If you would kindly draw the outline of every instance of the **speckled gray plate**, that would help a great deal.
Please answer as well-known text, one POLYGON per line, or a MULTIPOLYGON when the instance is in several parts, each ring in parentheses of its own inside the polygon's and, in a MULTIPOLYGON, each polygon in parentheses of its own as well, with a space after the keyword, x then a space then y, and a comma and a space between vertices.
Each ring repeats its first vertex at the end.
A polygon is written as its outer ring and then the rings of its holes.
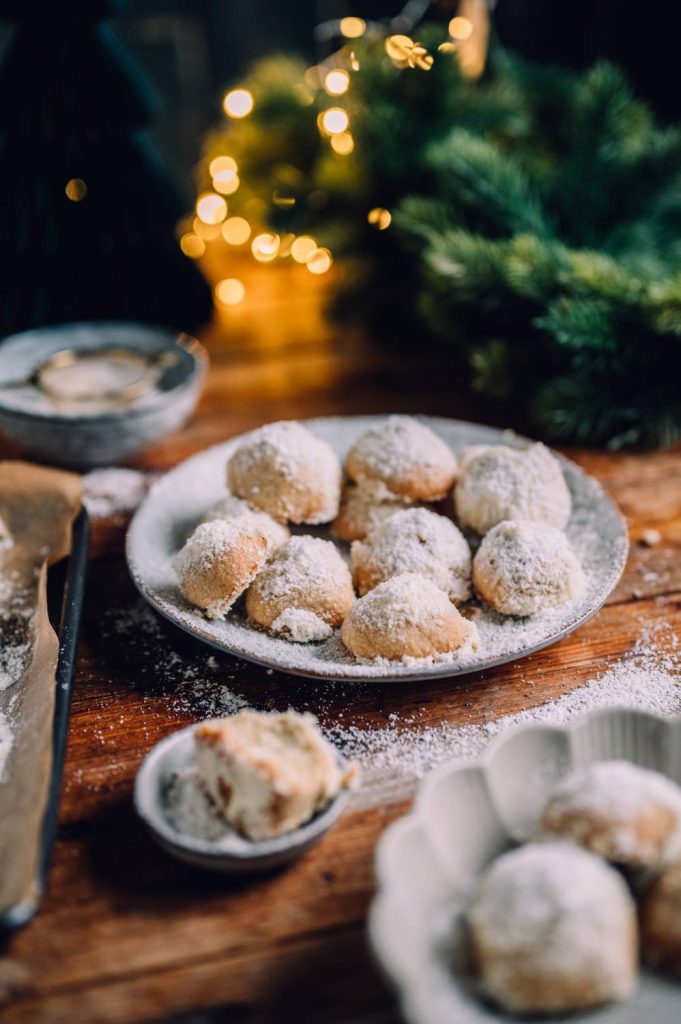
MULTIPOLYGON (((189 633, 222 650, 275 669, 322 680, 346 680, 360 682, 417 681, 430 678, 455 676, 513 661, 556 642, 584 623, 600 608, 620 578, 628 551, 627 529, 622 516, 598 483, 569 460, 559 457, 572 497, 573 511, 566 531, 583 564, 587 585, 581 599, 522 620, 502 617, 483 607, 476 620, 481 636, 480 650, 437 660, 380 665, 358 663, 344 648, 338 634, 320 643, 301 645, 254 630, 235 610, 225 621, 208 621, 181 597, 172 567, 172 557, 209 507, 225 494, 225 466, 229 456, 247 435, 241 435, 190 458, 156 482, 132 521, 127 540, 127 561, 137 587, 155 609, 189 633)), ((488 427, 453 420, 425 417, 421 419, 457 452, 471 444, 527 445, 527 439, 488 427)), ((359 435, 385 417, 322 418, 305 423, 314 433, 329 442, 342 459, 359 435)), ((330 537, 328 528, 307 530, 319 536, 330 537)))

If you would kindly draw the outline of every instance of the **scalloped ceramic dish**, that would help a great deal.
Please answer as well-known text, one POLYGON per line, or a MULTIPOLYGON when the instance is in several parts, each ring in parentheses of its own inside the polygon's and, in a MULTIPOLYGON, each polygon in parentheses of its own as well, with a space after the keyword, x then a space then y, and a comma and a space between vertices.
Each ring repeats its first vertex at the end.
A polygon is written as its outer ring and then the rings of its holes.
MULTIPOLYGON (((572 496, 573 511, 566 531, 582 562, 586 577, 586 590, 580 599, 522 620, 499 616, 483 607, 476 621, 481 635, 481 649, 445 659, 377 665, 357 662, 344 648, 337 633, 329 639, 315 644, 296 644, 254 629, 238 612, 238 605, 225 620, 210 621, 181 597, 172 566, 173 556, 210 506, 226 494, 225 469, 228 458, 248 435, 241 435, 190 458, 156 482, 134 518, 128 534, 127 560, 136 586, 154 608, 185 631, 228 653, 286 672, 319 679, 375 682, 408 681, 455 676, 505 663, 534 652, 566 636, 590 618, 602 606, 621 576, 628 550, 627 528, 618 510, 599 484, 568 459, 558 456, 572 496)), ((531 442, 496 429, 448 419, 419 417, 455 451, 474 444, 501 444, 523 446, 531 442)), ((315 434, 329 442, 342 460, 359 435, 386 417, 344 417, 306 421, 305 425, 315 434)), ((295 529, 330 538, 329 527, 295 529)), ((347 545, 338 544, 341 551, 347 553, 347 545)))
MULTIPOLYGON (((667 719, 647 713, 626 710, 608 709, 592 712, 566 727, 531 725, 518 728, 499 738, 480 760, 449 766, 433 774, 421 785, 412 812, 388 829, 378 845, 376 860, 378 892, 370 912, 369 931, 374 953, 398 992, 402 1011, 409 1024, 499 1024, 504 1021, 526 1024, 527 1017, 508 1016, 477 999, 450 966, 456 912, 482 869, 505 849, 528 838, 550 787, 572 767, 618 757, 664 773, 681 784, 681 719, 667 719)), ((585 1014, 563 1015, 555 1020, 596 1024, 677 1024, 681 1018, 681 985, 643 970, 637 992, 628 1001, 585 1014)))

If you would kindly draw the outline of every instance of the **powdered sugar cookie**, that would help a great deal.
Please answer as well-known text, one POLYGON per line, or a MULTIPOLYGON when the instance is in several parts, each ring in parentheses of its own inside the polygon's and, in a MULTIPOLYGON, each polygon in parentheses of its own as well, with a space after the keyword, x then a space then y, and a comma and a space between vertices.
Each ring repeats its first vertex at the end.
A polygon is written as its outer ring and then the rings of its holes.
POLYGON ((202 518, 201 523, 210 522, 216 520, 223 520, 228 522, 239 521, 240 524, 263 534, 267 540, 270 553, 282 546, 290 538, 290 531, 285 525, 272 518, 268 513, 253 508, 245 501, 233 495, 228 494, 209 509, 202 518))
POLYGON ((359 483, 348 481, 344 484, 338 517, 332 522, 332 531, 335 536, 347 542, 363 539, 381 525, 397 511, 414 507, 412 500, 393 494, 380 480, 364 480, 359 483))
POLYGON ((509 519, 525 519, 546 523, 563 530, 569 518, 571 509, 571 498, 559 463, 544 445, 537 443, 523 450, 500 445, 494 446, 479 446, 468 449, 462 454, 459 479, 454 492, 456 514, 460 525, 483 535, 500 522, 509 519))
POLYGON ((193 604, 203 609, 209 619, 222 617, 246 588, 265 563, 269 552, 268 541, 264 535, 239 521, 215 520, 198 526, 174 559, 174 567, 183 596, 193 604))
POLYGON ((492 608, 503 614, 524 617, 580 597, 584 589, 584 575, 579 561, 562 531, 542 523, 529 521, 509 520, 498 524, 485 535, 473 561, 473 584, 480 595, 492 608))
POLYGON ((470 597, 471 556, 467 542, 459 530, 449 519, 423 508, 415 508, 396 512, 370 534, 364 542, 353 542, 351 550, 351 563, 354 582, 361 596, 390 577, 406 573, 415 573, 429 579, 455 603, 461 603, 470 597))
POLYGON ((394 494, 414 500, 437 500, 445 496, 452 486, 457 474, 457 461, 451 449, 429 428, 416 419, 408 416, 393 415, 383 422, 369 429, 352 447, 347 457, 346 466, 348 474, 354 481, 379 480, 394 494))
POLYGON ((643 900, 641 916, 643 954, 646 960, 654 966, 662 968, 681 977, 681 859, 666 868, 656 879, 643 900))
POLYGON ((277 552, 271 561, 252 583, 246 595, 246 607, 248 616, 251 621, 286 638, 300 642, 307 642, 326 638, 340 625, 351 607, 355 598, 349 569, 333 543, 309 536, 294 536, 277 552))
POLYGON ((330 522, 338 513, 341 482, 341 468, 338 458, 329 444, 321 440, 296 421, 282 421, 266 425, 253 432, 230 458, 227 469, 229 486, 234 494, 279 520, 310 524, 318 524, 330 522))
POLYGON ((541 819, 541 834, 570 839, 612 862, 635 869, 658 867, 681 853, 681 789, 666 776, 622 760, 595 763, 571 773, 558 783, 548 800, 541 819))
POLYGON ((595 856, 568 843, 532 843, 500 856, 482 876, 467 916, 472 956, 483 992, 511 1013, 554 1013, 580 1010, 623 999, 632 993, 637 979, 637 926, 635 906, 621 875, 595 856))
POLYGON ((391 577, 355 602, 342 626, 341 637, 348 650, 358 658, 367 659, 383 658, 391 660, 422 658, 453 652, 472 639, 475 628, 464 619, 452 604, 447 595, 426 578, 412 573, 391 577))

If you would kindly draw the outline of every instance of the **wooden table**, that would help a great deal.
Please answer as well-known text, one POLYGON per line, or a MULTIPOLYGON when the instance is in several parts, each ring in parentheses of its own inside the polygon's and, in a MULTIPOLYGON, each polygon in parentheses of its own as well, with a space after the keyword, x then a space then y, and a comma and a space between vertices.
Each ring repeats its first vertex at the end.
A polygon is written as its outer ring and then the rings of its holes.
MULTIPOLYGON (((599 615, 571 637, 530 659, 450 683, 442 681, 420 686, 317 686, 221 656, 211 663, 207 649, 141 609, 126 572, 122 551, 124 521, 97 521, 64 782, 59 834, 48 889, 38 916, 0 957, 0 1016, 8 1023, 183 1021, 187 1022, 387 1022, 397 1020, 393 998, 371 961, 365 937, 365 915, 373 892, 373 849, 384 827, 406 810, 408 800, 349 813, 318 847, 286 870, 255 878, 210 877, 174 862, 156 848, 135 819, 131 804, 132 781, 143 754, 162 736, 202 715, 187 696, 186 676, 223 681, 259 708, 311 710, 330 725, 342 710, 344 724, 383 726, 391 712, 414 717, 419 724, 481 722, 536 705, 580 685, 632 645, 646 621, 666 621, 678 632, 681 623, 681 461, 677 452, 609 455, 577 450, 569 453, 607 486, 628 518, 634 543, 624 578, 599 615), (647 526, 661 530, 663 543, 650 549, 635 543, 647 526)), ((183 431, 150 449, 135 465, 162 471, 196 450, 264 421, 321 414, 417 411, 477 419, 487 416, 442 373, 440 356, 400 356, 373 347, 359 335, 334 332, 320 317, 318 284, 300 267, 251 274, 245 304, 225 312, 205 337, 213 365, 199 413, 183 431)))

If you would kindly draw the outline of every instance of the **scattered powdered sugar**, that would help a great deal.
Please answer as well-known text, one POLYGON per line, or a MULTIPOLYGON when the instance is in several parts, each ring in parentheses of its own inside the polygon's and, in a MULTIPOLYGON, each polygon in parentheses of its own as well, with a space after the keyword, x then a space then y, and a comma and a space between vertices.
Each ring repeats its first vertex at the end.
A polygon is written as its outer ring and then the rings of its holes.
POLYGON ((228 522, 236 521, 245 526, 261 533, 267 541, 269 550, 274 551, 289 540, 290 532, 286 526, 272 518, 269 514, 261 510, 252 508, 247 502, 231 494, 227 495, 208 509, 201 522, 205 523, 217 520, 224 520, 228 522))
POLYGON ((125 468, 104 468, 91 471, 82 477, 83 495, 83 503, 89 515, 94 519, 125 516, 137 509, 146 495, 153 478, 153 474, 125 468))
POLYGON ((17 572, 13 570, 8 573, 0 574, 0 692, 16 683, 21 677, 27 665, 31 652, 30 621, 33 611, 26 588, 17 584, 17 572))
POLYGON ((333 631, 332 627, 312 611, 300 608, 285 608, 273 622, 271 628, 273 632, 285 634, 291 641, 304 643, 326 639, 332 635, 333 631))
POLYGON ((4 713, 0 710, 0 781, 2 781, 3 774, 5 765, 13 743, 13 734, 8 720, 4 713))

